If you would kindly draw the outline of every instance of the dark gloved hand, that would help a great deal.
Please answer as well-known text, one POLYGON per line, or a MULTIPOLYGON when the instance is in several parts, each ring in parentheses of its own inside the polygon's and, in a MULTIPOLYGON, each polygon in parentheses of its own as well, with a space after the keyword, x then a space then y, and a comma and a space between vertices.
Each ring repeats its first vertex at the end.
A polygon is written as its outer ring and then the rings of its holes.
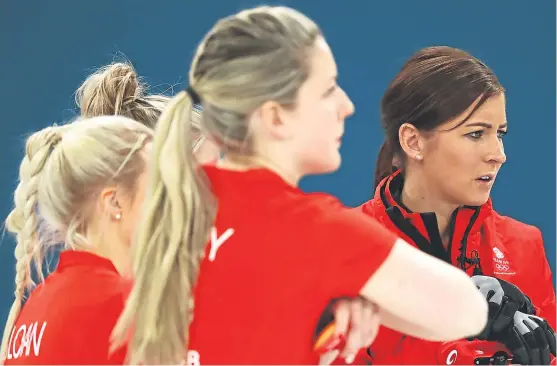
POLYGON ((473 276, 471 278, 488 302, 489 313, 488 314, 488 322, 485 328, 476 338, 483 340, 491 340, 492 334, 504 331, 511 327, 515 312, 520 311, 527 313, 534 313, 534 309, 529 298, 517 287, 511 283, 494 277, 484 276, 473 276))
POLYGON ((556 356, 556 339, 555 332, 544 319, 536 316, 527 314, 520 312, 516 312, 513 317, 513 326, 507 330, 493 335, 495 340, 505 345, 513 354, 513 364, 532 365, 549 365, 551 360, 551 355, 556 356))

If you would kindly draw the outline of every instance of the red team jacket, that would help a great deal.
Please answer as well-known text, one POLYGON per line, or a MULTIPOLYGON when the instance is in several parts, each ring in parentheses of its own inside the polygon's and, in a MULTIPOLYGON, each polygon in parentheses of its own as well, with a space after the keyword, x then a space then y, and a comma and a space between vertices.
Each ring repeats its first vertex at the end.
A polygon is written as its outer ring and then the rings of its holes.
POLYGON ((195 294, 195 314, 190 330, 190 363, 197 357, 200 364, 318 364, 319 356, 312 351, 314 333, 319 317, 331 299, 343 296, 357 296, 362 287, 386 258, 396 240, 396 236, 360 212, 345 207, 336 199, 326 194, 307 194, 289 185, 276 174, 264 169, 256 169, 243 172, 229 171, 207 166, 206 170, 219 203, 215 226, 201 266, 195 294))
POLYGON ((55 271, 48 276, 45 281, 34 289, 23 307, 11 334, 5 365, 106 365, 122 364, 125 359, 126 348, 122 348, 109 356, 109 338, 115 324, 123 309, 126 295, 129 287, 116 270, 111 261, 93 254, 81 251, 66 251, 61 253, 59 263, 55 271))
MULTIPOLYGON (((541 232, 537 228, 498 214, 493 208, 490 200, 481 207, 466 207, 458 209, 453 215, 451 223, 452 236, 447 250, 443 247, 436 220, 433 213, 412 213, 401 204, 399 198, 403 183, 402 176, 397 172, 382 181, 376 191, 374 198, 356 209, 376 219, 394 233, 422 250, 465 270, 469 275, 480 274, 496 277, 513 283, 529 296, 537 310, 537 315, 546 319, 555 330, 556 305, 551 272, 546 257, 541 232)), ((502 345, 495 342, 463 340, 443 343, 431 342, 405 336, 387 328, 382 328, 370 350, 374 364, 474 364, 476 360, 481 364, 494 356, 505 356, 500 352, 511 353, 502 345)))

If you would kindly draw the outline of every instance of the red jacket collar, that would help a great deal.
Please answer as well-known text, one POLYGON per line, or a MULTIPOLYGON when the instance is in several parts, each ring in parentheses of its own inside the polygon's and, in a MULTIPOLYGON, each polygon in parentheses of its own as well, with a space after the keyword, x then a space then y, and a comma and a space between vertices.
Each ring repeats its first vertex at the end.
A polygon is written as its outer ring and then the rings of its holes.
POLYGON ((108 259, 89 252, 78 250, 66 250, 60 253, 59 261, 57 267, 57 271, 59 272, 71 267, 82 266, 100 268, 102 268, 118 273, 118 272, 113 263, 108 259))
POLYGON ((384 223, 389 221, 393 224, 422 250, 441 259, 451 263, 460 263, 461 267, 465 265, 464 262, 469 261, 462 253, 466 252, 466 247, 468 236, 477 234, 485 220, 493 211, 491 199, 483 205, 478 207, 463 206, 454 212, 450 223, 451 239, 447 250, 443 247, 438 229, 436 214, 431 212, 417 213, 411 211, 402 204, 399 197, 404 183, 402 174, 399 170, 381 181, 376 189, 374 198, 365 205, 372 205, 368 208, 373 211, 375 218, 384 223))

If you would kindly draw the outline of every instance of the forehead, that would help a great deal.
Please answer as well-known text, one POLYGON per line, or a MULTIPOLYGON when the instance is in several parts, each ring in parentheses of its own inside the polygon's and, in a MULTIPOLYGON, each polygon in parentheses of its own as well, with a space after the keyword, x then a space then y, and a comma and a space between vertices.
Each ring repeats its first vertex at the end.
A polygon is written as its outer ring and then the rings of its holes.
POLYGON ((450 129, 461 124, 464 119, 468 118, 466 122, 461 126, 464 127, 471 123, 478 122, 482 122, 494 125, 496 127, 507 123, 506 117, 505 104, 506 102, 504 93, 501 93, 486 100, 481 106, 477 108, 470 117, 470 114, 476 107, 481 98, 478 98, 469 108, 456 118, 446 123, 443 127, 443 129, 450 129))
POLYGON ((323 37, 318 37, 314 45, 309 54, 309 62, 310 72, 307 82, 315 85, 330 83, 332 79, 336 78, 337 74, 337 66, 331 50, 329 46, 323 37))
POLYGON ((482 119, 486 122, 501 122, 501 119, 505 119, 506 116, 505 111, 505 95, 502 93, 492 97, 485 101, 474 113, 470 118, 477 119, 482 119))

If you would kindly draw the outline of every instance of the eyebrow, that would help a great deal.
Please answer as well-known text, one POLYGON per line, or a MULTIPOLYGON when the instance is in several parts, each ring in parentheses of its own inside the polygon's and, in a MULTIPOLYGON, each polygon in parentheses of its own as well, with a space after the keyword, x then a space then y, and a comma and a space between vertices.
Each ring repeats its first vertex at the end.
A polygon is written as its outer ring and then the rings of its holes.
POLYGON ((326 87, 328 88, 332 88, 336 86, 338 82, 338 75, 333 75, 329 80, 326 87))
MULTIPOLYGON (((472 123, 466 124, 466 127, 483 127, 489 129, 490 129, 494 126, 492 124, 483 122, 474 122, 472 123)), ((501 125, 497 128, 505 128, 507 127, 507 123, 505 123, 501 125)))

